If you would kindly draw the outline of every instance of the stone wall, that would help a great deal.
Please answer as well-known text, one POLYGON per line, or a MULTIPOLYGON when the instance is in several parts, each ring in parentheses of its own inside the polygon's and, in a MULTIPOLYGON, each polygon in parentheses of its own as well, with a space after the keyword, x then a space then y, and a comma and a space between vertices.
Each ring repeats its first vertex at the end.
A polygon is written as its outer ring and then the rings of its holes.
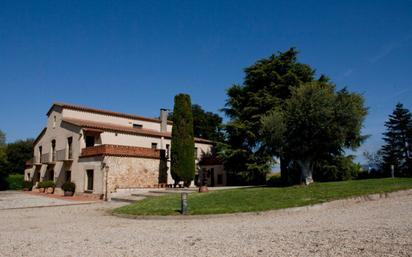
POLYGON ((107 178, 108 192, 115 192, 117 188, 130 188, 153 187, 157 186, 159 183, 159 171, 161 168, 161 163, 160 159, 145 158, 137 157, 127 157, 105 156, 104 161, 109 168, 108 171, 107 178))

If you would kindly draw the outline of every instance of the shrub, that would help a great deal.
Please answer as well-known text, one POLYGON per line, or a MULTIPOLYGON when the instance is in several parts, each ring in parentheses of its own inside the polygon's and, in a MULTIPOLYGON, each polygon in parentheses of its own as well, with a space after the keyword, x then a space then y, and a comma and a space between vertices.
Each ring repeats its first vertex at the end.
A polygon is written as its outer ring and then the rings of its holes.
POLYGON ((33 182, 31 181, 24 181, 23 186, 25 188, 29 188, 27 189, 31 190, 33 186, 33 182))
POLYGON ((67 181, 67 182, 64 183, 61 188, 62 188, 63 191, 74 192, 75 190, 75 183, 67 181))
POLYGON ((314 176, 315 180, 320 181, 339 181, 353 179, 358 177, 358 174, 361 169, 360 165, 353 162, 354 156, 337 156, 330 159, 327 159, 317 162, 314 169, 314 176))
POLYGON ((8 187, 8 188, 12 190, 16 190, 23 189, 24 187, 24 175, 20 174, 12 174, 7 177, 8 187))
POLYGON ((370 172, 366 171, 362 171, 358 173, 358 175, 357 179, 369 179, 382 178, 387 177, 387 175, 381 171, 371 170, 370 172))
POLYGON ((45 181, 39 182, 37 187, 40 188, 46 188, 53 187, 54 189, 55 185, 54 181, 49 180, 45 181))
POLYGON ((268 177, 267 182, 266 181, 267 186, 274 187, 279 187, 284 186, 280 174, 275 174, 268 177))
POLYGON ((44 182, 38 182, 37 184, 37 188, 44 188, 43 183, 44 182))

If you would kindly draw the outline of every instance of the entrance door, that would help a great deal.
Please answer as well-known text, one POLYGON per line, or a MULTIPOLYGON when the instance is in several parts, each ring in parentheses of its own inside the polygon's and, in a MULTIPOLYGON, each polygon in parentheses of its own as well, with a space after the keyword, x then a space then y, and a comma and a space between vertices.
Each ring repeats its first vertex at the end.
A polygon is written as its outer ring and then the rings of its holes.
POLYGON ((87 177, 87 188, 85 188, 89 191, 93 191, 93 184, 94 170, 88 170, 86 171, 87 177))
POLYGON ((215 185, 215 177, 214 168, 211 168, 210 172, 211 180, 211 187, 214 187, 215 185))

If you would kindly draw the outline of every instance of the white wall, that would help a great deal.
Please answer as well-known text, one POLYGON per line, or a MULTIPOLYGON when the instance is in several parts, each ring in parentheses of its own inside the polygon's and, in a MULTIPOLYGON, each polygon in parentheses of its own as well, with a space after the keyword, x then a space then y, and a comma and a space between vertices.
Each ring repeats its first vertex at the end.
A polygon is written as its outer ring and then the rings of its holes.
MULTIPOLYGON (((160 131, 160 122, 143 121, 143 120, 125 118, 121 117, 105 115, 104 114, 92 113, 83 111, 67 109, 63 109, 63 117, 68 118, 73 118, 98 122, 112 123, 117 125, 134 127, 133 126, 134 123, 143 125, 143 129, 149 129, 157 131, 160 131)), ((172 128, 172 125, 168 124, 167 129, 170 132, 172 128)))

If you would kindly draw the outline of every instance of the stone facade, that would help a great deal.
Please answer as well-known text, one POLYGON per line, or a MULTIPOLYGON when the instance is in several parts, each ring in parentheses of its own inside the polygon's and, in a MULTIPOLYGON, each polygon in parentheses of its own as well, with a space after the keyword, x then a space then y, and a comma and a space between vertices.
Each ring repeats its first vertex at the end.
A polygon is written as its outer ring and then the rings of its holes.
POLYGON ((158 159, 149 158, 131 157, 127 157, 107 156, 104 158, 104 162, 108 168, 107 175, 107 179, 108 191, 111 193, 116 191, 116 189, 128 188, 149 187, 156 187, 159 183, 159 169, 161 165, 162 160, 158 159))

